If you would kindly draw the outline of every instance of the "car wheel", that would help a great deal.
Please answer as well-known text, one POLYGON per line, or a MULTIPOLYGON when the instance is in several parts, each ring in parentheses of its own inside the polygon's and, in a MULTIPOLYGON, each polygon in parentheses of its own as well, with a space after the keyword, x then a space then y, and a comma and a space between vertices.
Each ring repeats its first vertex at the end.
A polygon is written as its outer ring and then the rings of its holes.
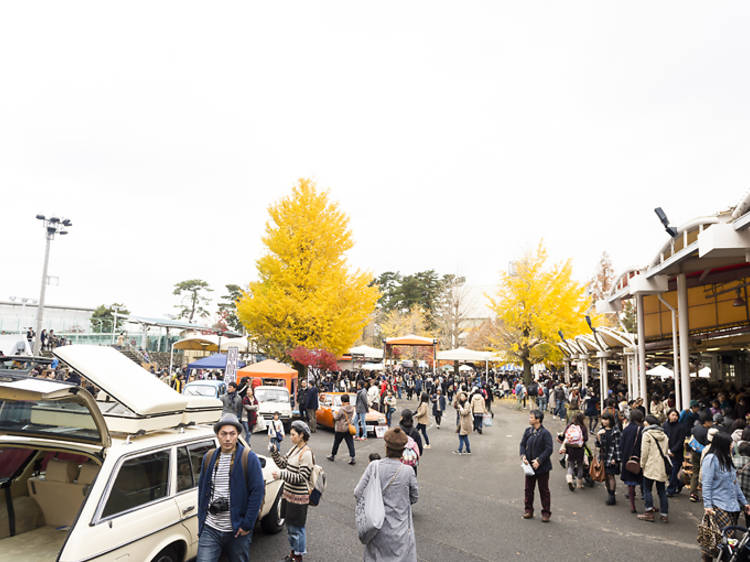
POLYGON ((261 521, 261 527, 266 534, 275 534, 279 532, 284 528, 285 520, 282 516, 282 490, 279 490, 273 505, 269 512, 261 521))
POLYGON ((152 562, 180 562, 181 560, 178 555, 177 549, 173 546, 169 546, 161 551, 153 558, 152 562))

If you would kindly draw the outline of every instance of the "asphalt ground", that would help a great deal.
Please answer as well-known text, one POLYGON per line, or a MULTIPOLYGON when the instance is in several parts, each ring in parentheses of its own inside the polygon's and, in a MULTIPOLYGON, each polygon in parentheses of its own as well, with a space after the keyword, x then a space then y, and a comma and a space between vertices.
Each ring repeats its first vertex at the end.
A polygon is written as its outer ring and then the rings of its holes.
MULTIPOLYGON (((538 494, 535 499, 535 519, 523 521, 523 475, 518 454, 520 438, 528 424, 528 413, 515 410, 512 402, 494 402, 495 423, 480 435, 475 433, 470 436, 472 455, 458 456, 450 452, 458 447, 454 410, 449 407, 439 431, 433 422, 428 431, 432 448, 425 451, 418 468, 419 502, 412 508, 419 561, 494 561, 498 560, 557 561, 596 559, 611 562, 700 560, 696 541, 697 529, 702 507, 689 501, 686 490, 670 501, 670 523, 648 523, 637 520, 624 496, 626 489, 618 479, 617 506, 605 506, 606 495, 603 484, 570 493, 555 451, 550 482, 552 501, 552 522, 541 523, 538 494)), ((348 454, 343 443, 335 462, 328 462, 334 432, 319 428, 310 441, 318 462, 328 474, 327 489, 319 506, 309 508, 307 524, 307 561, 362 560, 363 547, 358 540, 355 527, 353 490, 366 466, 369 453, 377 452, 384 456, 384 440, 371 438, 364 442, 355 441, 357 465, 347 465, 348 454)), ((252 541, 251 560, 281 560, 289 551, 285 529, 277 535, 265 535, 258 529, 252 541)), ((563 423, 547 417, 545 425, 554 434, 563 428, 563 423)), ((398 407, 416 409, 416 401, 401 400, 398 407)), ((260 453, 261 436, 255 435, 252 443, 260 453)), ((637 511, 643 512, 643 499, 637 498, 637 511)))

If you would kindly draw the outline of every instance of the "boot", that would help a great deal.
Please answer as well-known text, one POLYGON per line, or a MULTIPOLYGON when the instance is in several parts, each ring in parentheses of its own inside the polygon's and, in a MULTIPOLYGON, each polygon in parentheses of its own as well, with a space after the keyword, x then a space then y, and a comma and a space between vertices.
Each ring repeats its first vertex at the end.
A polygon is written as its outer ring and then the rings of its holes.
POLYGON ((654 522, 655 520, 654 510, 648 510, 643 513, 644 514, 640 514, 636 517, 640 520, 648 522, 654 522))
POLYGON ((615 494, 614 492, 609 492, 609 496, 606 502, 606 505, 616 505, 616 501, 615 494))

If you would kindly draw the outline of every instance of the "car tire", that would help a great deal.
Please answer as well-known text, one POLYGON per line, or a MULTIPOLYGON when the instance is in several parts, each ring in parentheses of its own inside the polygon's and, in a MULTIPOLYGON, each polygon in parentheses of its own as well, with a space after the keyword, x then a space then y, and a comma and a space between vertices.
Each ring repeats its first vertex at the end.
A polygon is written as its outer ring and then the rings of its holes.
POLYGON ((159 552, 152 560, 152 562, 181 562, 183 558, 179 558, 179 554, 177 550, 174 546, 168 546, 159 552))
POLYGON ((282 489, 280 489, 278 493, 271 509, 267 515, 261 519, 261 527, 264 532, 268 534, 275 534, 280 532, 283 528, 285 524, 285 520, 282 516, 281 512, 282 506, 282 489))

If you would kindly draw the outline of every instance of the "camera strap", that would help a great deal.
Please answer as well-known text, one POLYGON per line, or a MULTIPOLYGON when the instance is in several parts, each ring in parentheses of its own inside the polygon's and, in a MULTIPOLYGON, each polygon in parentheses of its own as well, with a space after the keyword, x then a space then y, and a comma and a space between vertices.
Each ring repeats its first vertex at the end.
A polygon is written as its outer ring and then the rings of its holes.
MULTIPOLYGON (((214 500, 215 492, 215 480, 217 476, 218 472, 218 467, 221 456, 221 450, 219 449, 214 465, 213 476, 211 480, 211 493, 209 501, 210 504, 214 500)), ((230 461, 228 476, 228 480, 231 480, 231 475, 236 452, 237 449, 236 446, 232 453, 230 461)))

